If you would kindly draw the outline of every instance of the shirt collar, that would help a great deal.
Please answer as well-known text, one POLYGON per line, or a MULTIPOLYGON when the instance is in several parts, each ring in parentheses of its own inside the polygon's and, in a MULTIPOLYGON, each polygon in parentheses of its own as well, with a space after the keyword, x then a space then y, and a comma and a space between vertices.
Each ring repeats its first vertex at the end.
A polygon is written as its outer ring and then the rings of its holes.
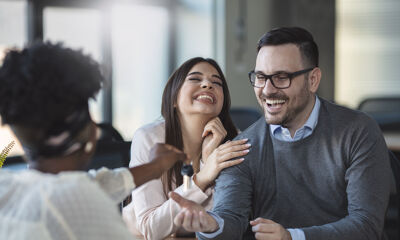
MULTIPOLYGON (((300 129, 306 127, 313 131, 318 122, 319 111, 320 107, 320 101, 318 97, 319 96, 315 96, 316 100, 312 111, 309 117, 305 123, 300 129)), ((275 125, 271 124, 270 127, 270 129, 273 134, 279 129, 284 128, 280 125, 275 125)))

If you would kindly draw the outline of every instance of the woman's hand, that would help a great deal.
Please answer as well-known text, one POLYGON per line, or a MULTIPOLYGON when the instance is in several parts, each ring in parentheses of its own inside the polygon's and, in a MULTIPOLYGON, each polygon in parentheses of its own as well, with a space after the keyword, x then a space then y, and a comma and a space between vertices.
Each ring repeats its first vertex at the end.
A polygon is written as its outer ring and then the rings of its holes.
POLYGON ((204 159, 205 163, 200 172, 195 175, 194 181, 197 186, 204 191, 208 186, 212 184, 217 177, 221 170, 238 164, 242 162, 245 158, 234 159, 236 160, 230 160, 236 158, 241 157, 247 154, 251 145, 247 143, 248 139, 240 139, 242 140, 229 141, 221 145, 214 150, 208 157, 208 159, 204 159))
POLYGON ((218 117, 216 117, 212 119, 205 125, 204 130, 202 135, 203 139, 202 150, 202 158, 203 160, 208 159, 208 157, 221 143, 225 138, 227 134, 227 132, 224 127, 222 123, 218 117))

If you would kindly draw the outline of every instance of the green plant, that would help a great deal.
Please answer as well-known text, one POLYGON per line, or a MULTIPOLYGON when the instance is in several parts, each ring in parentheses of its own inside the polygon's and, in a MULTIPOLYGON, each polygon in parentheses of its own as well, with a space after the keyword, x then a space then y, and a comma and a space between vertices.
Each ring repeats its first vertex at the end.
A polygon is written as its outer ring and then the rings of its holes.
POLYGON ((15 141, 12 141, 1 151, 0 156, 0 168, 2 167, 6 158, 8 154, 15 144, 15 141))

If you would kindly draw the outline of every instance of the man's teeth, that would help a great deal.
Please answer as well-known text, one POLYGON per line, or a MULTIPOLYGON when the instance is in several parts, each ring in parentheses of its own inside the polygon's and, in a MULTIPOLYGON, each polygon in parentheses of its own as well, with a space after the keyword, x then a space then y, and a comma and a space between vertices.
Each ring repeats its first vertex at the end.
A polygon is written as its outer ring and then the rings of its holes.
POLYGON ((204 99, 202 98, 209 99, 213 104, 214 99, 213 101, 213 98, 207 95, 201 95, 196 98, 198 99, 204 99))
POLYGON ((286 102, 286 100, 267 100, 269 99, 265 100, 267 104, 272 105, 278 104, 282 104, 286 102))

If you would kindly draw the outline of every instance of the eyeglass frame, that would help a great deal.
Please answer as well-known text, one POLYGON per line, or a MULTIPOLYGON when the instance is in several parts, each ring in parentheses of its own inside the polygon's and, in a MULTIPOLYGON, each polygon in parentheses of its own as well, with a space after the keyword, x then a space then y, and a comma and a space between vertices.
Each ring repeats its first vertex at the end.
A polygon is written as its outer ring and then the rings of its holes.
POLYGON ((267 82, 267 80, 270 80, 271 83, 275 88, 280 89, 286 89, 290 87, 291 85, 292 79, 302 74, 304 74, 308 72, 313 70, 316 67, 311 67, 313 68, 309 68, 294 72, 290 73, 286 72, 281 72, 269 75, 268 75, 261 73, 257 73, 253 70, 248 73, 249 80, 252 86, 255 87, 260 88, 264 88, 267 82), (289 81, 289 85, 286 87, 276 87, 274 82, 271 78, 280 74, 287 74, 289 81), (265 78, 264 85, 260 87, 255 86, 255 85, 251 79, 252 74, 257 74, 261 75, 265 78))

